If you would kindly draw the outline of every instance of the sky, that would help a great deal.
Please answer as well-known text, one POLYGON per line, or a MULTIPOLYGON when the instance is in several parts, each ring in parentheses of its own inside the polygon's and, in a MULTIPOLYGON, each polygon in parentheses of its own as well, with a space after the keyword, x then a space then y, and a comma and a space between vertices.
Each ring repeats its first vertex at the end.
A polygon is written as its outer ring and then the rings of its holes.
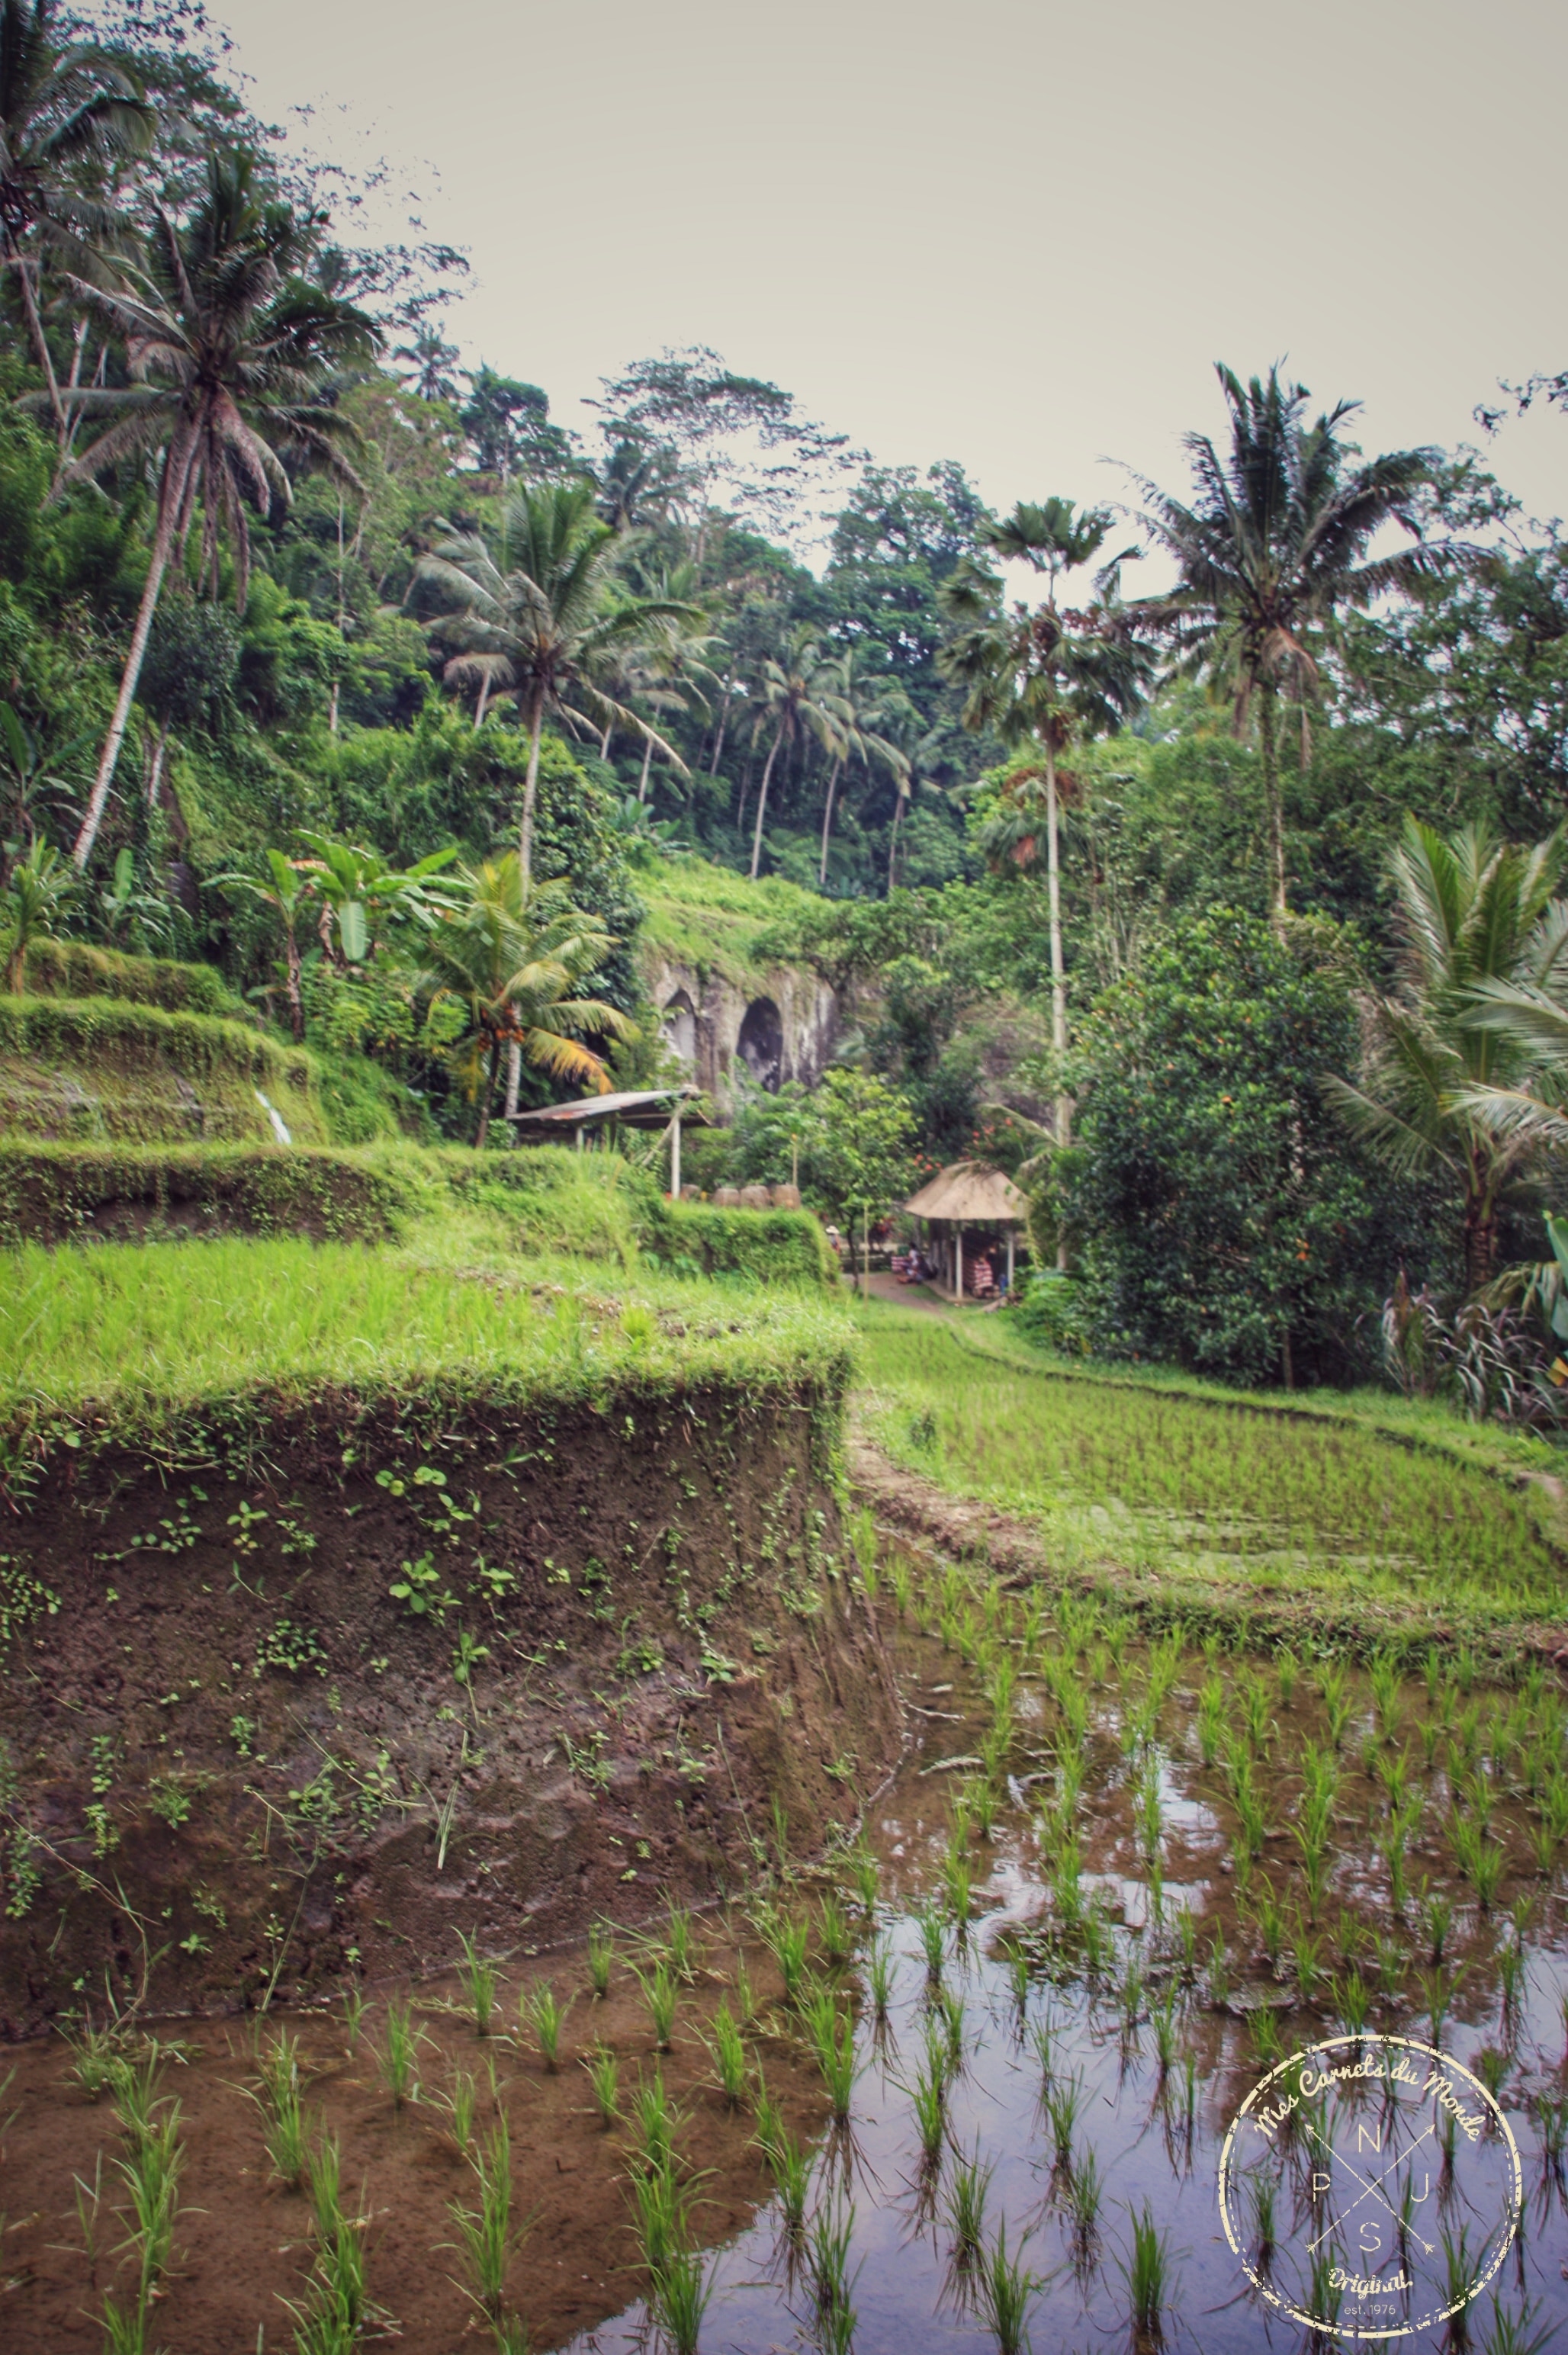
MULTIPOLYGON (((466 356, 543 385, 560 422, 586 426, 598 378, 667 346, 709 344, 740 371, 771 378, 886 464, 958 459, 993 505, 1056 494, 1099 502, 1134 496, 1125 467, 1182 488, 1184 429, 1219 430, 1218 358, 1248 374, 1279 360, 1326 405, 1346 395, 1366 403, 1355 431, 1366 450, 1481 439, 1472 413, 1503 378, 1568 367, 1559 176, 1568 10, 1544 0, 1321 0, 1309 9, 1269 0, 796 0, 785 8, 748 0, 475 0, 443 12, 406 0, 217 0, 259 112, 276 122, 306 102, 317 149, 388 155, 419 196, 427 231, 468 249, 474 282, 448 326, 466 356)), ((1535 517, 1568 514, 1568 415, 1539 410, 1499 433, 1489 461, 1535 517)))

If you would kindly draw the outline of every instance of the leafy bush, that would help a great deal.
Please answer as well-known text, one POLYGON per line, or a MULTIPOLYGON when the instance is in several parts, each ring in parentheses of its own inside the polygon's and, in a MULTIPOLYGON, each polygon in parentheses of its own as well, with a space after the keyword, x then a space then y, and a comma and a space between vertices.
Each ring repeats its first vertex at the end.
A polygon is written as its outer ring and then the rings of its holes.
POLYGON ((33 943, 27 952, 27 986, 28 994, 71 998, 105 997, 180 1012, 254 1021, 242 1001, 228 988, 214 967, 151 957, 128 955, 72 940, 46 940, 33 943))
POLYGON ((1006 1310, 1009 1327, 1034 1345, 1072 1354, 1086 1354, 1090 1342, 1082 1286, 1055 1269, 1035 1269, 1019 1289, 1006 1310))
POLYGON ((817 1220, 806 1211, 732 1209, 660 1200, 646 1218, 644 1241, 650 1254, 677 1273, 738 1277, 758 1286, 838 1286, 839 1263, 817 1220))
POLYGON ((87 1146, 0 1139, 0 1244, 56 1243, 96 1233, 131 1239, 151 1228, 187 1227, 196 1231, 294 1232, 315 1236, 381 1240, 397 1232, 416 1206, 419 1191, 406 1172, 327 1150, 224 1145, 184 1147, 87 1146))
POLYGON ((1283 941, 1263 921, 1222 907, 1157 938, 1134 971, 1103 996, 1086 1023, 1076 1081, 1077 1144, 1058 1158, 1053 1192, 1076 1248, 1087 1321, 1096 1347, 1112 1354, 1163 1358, 1247 1382, 1317 1379, 1347 1370, 1358 1318, 1381 1298, 1399 1259, 1431 1252, 1432 1213, 1359 1154, 1324 1098, 1323 1074, 1355 1069, 1358 1049, 1353 944, 1324 920, 1294 922, 1283 941))

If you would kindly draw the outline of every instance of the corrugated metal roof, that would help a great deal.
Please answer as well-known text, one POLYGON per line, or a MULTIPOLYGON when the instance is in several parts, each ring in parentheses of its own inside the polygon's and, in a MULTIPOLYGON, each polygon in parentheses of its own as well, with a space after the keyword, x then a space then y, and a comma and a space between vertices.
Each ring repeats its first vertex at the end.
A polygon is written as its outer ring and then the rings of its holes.
POLYGON ((1023 1223, 1027 1215, 1027 1199, 1004 1172, 977 1162, 963 1161, 945 1167, 902 1206, 906 1211, 923 1218, 966 1223, 995 1225, 1023 1223))
MULTIPOLYGON (((617 1116, 637 1125, 638 1115, 667 1118, 677 1104, 694 1099, 700 1092, 692 1087, 677 1086, 664 1090, 613 1092, 562 1103, 523 1110, 507 1116, 517 1124, 568 1128, 617 1116)), ((697 1124, 702 1124, 702 1116, 683 1114, 683 1118, 695 1118, 697 1124)))

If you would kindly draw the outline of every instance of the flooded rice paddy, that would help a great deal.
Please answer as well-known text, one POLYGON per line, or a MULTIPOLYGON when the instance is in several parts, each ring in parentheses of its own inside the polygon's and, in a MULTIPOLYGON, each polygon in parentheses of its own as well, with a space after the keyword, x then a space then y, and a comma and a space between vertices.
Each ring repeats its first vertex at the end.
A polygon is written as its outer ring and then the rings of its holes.
POLYGON ((1147 1645, 1087 1604, 1017 1603, 956 1578, 924 1593, 894 1565, 912 1746, 851 1848, 820 1866, 780 1863, 778 1827, 756 1827, 758 1881, 719 1916, 656 1922, 646 1934, 388 1994, 334 2014, 156 2026, 101 2049, 56 2041, 18 2051, 5 2097, 1 2333, 18 2347, 327 2350, 392 2339, 409 2349, 813 2350, 1193 2349, 1208 2354, 1379 2342, 1508 2355, 1568 2342, 1568 1923, 1563 1873, 1568 1817, 1564 1696, 1550 1670, 1489 1685, 1462 1654, 1408 1678, 1389 1666, 1147 1645))

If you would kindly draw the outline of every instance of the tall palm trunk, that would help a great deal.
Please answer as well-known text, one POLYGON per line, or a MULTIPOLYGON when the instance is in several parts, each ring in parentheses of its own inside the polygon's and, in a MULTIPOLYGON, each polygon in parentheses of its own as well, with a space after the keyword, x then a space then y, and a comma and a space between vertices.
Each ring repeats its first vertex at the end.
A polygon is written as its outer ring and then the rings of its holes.
POLYGON ((842 757, 835 759, 830 769, 822 830, 819 885, 825 890, 827 883, 829 839, 834 810, 836 787, 843 766, 842 757))
POLYGON ((1067 1049, 1066 993, 1061 907, 1059 794, 1054 749, 1048 740, 1044 746, 1047 795, 1047 854, 1048 918, 1051 975, 1052 1048, 1058 1069, 1058 1089, 1053 1108, 1057 1144, 1063 1146, 1068 1142, 1068 1103, 1060 1088, 1060 1069, 1067 1049))
POLYGON ((1496 1273, 1498 1228, 1496 1199, 1490 1187, 1482 1182, 1480 1171, 1472 1166, 1464 1205, 1463 1241, 1467 1300, 1474 1299, 1493 1279, 1496 1273))
POLYGON ((521 874, 525 886, 531 879, 531 860, 544 704, 543 692, 535 692, 529 714, 530 742, 521 820, 519 850, 521 874))
POLYGON ((485 669, 482 676, 475 713, 475 725, 476 730, 483 726, 486 711, 491 682, 489 670, 485 669))
POLYGON ((637 796, 639 805, 646 804, 653 744, 651 734, 645 741, 645 751, 637 796))
POLYGON ((483 1151, 486 1146, 502 1042, 498 1034, 493 1043, 483 1086, 479 1123, 475 1139, 475 1149, 483 1151))
POLYGON ((726 683, 713 750, 708 773, 716 777, 723 748, 733 686, 732 678, 726 683))
POLYGON ((1278 751, 1277 687, 1272 677, 1260 680, 1260 734, 1267 827, 1271 892, 1271 921, 1276 932, 1282 931, 1287 913, 1285 852, 1278 751))
POLYGON ((14 234, 6 233, 5 253, 19 282, 23 308, 30 343, 46 388, 59 444, 63 447, 69 426, 37 305, 35 290, 26 258, 19 252, 14 234))
POLYGON ((303 961, 294 931, 293 916, 290 914, 284 918, 284 937, 286 978, 285 986, 290 1013, 291 1032, 295 1043, 303 1043, 304 1033, 304 1015, 302 986, 303 961))
POLYGON ((760 785, 750 870, 751 879, 758 878, 764 819, 770 782, 775 760, 784 734, 784 722, 782 717, 764 767, 760 785))
POLYGON ((888 888, 890 894, 895 887, 896 859, 901 818, 907 797, 901 784, 896 802, 894 819, 891 836, 888 871, 888 888))
MULTIPOLYGON (((1067 1049, 1066 992, 1061 910, 1059 794, 1054 747, 1048 738, 1044 743, 1047 794, 1047 851, 1048 919, 1052 984, 1052 1043, 1055 1070, 1055 1092, 1053 1102, 1053 1131, 1058 1148, 1065 1148, 1070 1142, 1072 1105, 1061 1083, 1061 1070, 1067 1049)), ((1057 1241, 1057 1266, 1064 1273, 1068 1264, 1065 1235, 1059 1231, 1057 1241)))
POLYGON ((72 855, 77 869, 84 871, 100 828, 118 757, 123 742, 179 515, 193 470, 197 445, 196 433, 182 422, 165 450, 154 542, 146 579, 112 716, 94 783, 72 855))

